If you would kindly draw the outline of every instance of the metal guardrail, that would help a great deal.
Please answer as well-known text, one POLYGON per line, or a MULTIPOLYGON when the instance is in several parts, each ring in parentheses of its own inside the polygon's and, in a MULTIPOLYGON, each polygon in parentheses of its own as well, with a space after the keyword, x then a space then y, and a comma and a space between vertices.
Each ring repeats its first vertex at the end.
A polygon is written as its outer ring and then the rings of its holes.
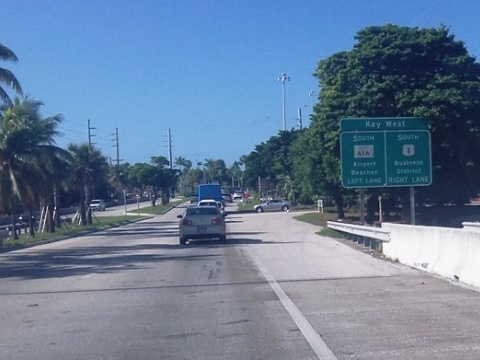
POLYGON ((387 230, 371 226, 359 225, 345 223, 339 222, 329 221, 327 223, 327 227, 332 229, 346 233, 348 238, 360 244, 364 244, 364 245, 376 250, 381 249, 382 245, 381 246, 382 242, 390 242, 390 232, 387 230))
POLYGON ((462 223, 463 229, 471 231, 480 232, 480 222, 464 222, 462 223))
POLYGON ((370 226, 358 225, 339 222, 335 222, 329 221, 327 223, 328 227, 339 231, 346 232, 352 234, 371 238, 386 242, 390 241, 390 232, 387 230, 370 226))

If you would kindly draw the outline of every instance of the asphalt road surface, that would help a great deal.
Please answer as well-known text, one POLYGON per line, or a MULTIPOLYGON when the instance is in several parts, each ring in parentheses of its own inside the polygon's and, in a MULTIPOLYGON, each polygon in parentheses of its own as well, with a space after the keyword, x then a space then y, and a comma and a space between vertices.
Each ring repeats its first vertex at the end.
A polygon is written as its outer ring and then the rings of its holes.
POLYGON ((317 227, 294 220, 296 213, 230 214, 227 218, 228 239, 226 245, 213 241, 194 242, 185 246, 178 245, 177 214, 184 210, 180 206, 165 215, 97 233, 14 252, 0 254, 0 359, 54 360, 59 359, 290 359, 480 359, 480 295, 478 291, 393 263, 382 260, 333 239, 316 235, 317 227))

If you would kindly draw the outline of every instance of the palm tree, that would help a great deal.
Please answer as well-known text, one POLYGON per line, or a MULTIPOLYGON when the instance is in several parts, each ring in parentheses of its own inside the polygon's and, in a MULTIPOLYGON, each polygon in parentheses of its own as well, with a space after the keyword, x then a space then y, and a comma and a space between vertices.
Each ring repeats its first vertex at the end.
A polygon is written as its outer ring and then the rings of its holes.
POLYGON ((118 198, 129 185, 127 176, 130 166, 129 162, 124 164, 122 164, 111 166, 110 165, 108 183, 115 191, 118 198))
POLYGON ((180 191, 182 195, 185 195, 185 173, 192 167, 192 163, 191 161, 184 158, 185 157, 179 156, 181 157, 176 158, 174 163, 180 167, 180 191))
POLYGON ((192 167, 192 163, 191 161, 184 158, 184 157, 181 156, 175 159, 175 164, 179 166, 181 171, 184 172, 184 171, 189 169, 192 167))
POLYGON ((232 187, 235 187, 235 179, 237 179, 237 187, 240 187, 240 180, 242 171, 241 170, 240 166, 243 165, 241 162, 235 161, 230 168, 230 172, 232 180, 232 187))
MULTIPOLYGON (((62 117, 58 115, 42 119, 39 112, 40 107, 44 104, 37 100, 32 100, 27 97, 21 102, 17 97, 10 107, 1 108, 3 114, 0 118, 0 206, 6 211, 11 212, 13 236, 17 239, 16 225, 16 211, 18 205, 26 206, 31 211, 40 198, 48 198, 51 188, 54 166, 55 162, 63 162, 67 153, 55 145, 54 136, 58 135, 56 128, 62 117)), ((30 231, 33 236, 33 225, 30 221, 30 231)))
POLYGON ((108 175, 108 163, 106 157, 102 155, 101 151, 87 143, 79 144, 68 144, 68 150, 73 160, 72 163, 73 180, 78 191, 80 199, 80 221, 81 225, 92 224, 92 219, 91 210, 89 206, 90 202, 92 199, 92 191, 96 182, 102 177, 107 179, 108 175))
POLYGON ((73 171, 73 179, 74 185, 78 192, 79 196, 79 205, 80 225, 84 226, 87 225, 86 206, 86 191, 89 191, 89 186, 87 182, 89 172, 91 171, 89 167, 88 160, 89 144, 69 144, 68 149, 73 159, 72 163, 73 171))
POLYGON ((175 193, 181 173, 178 169, 170 169, 169 165, 169 161, 163 156, 155 156, 151 158, 151 162, 157 169, 159 171, 158 176, 158 181, 157 185, 160 187, 162 204, 168 203, 171 195, 175 193))
MULTIPOLYGON (((18 81, 11 71, 7 69, 0 67, 0 99, 2 101, 8 106, 13 106, 12 102, 5 89, 1 85, 3 83, 10 87, 19 94, 22 95, 23 93, 22 89, 18 81)), ((18 62, 18 59, 14 53, 8 48, 0 43, 0 60, 14 62, 18 62)))

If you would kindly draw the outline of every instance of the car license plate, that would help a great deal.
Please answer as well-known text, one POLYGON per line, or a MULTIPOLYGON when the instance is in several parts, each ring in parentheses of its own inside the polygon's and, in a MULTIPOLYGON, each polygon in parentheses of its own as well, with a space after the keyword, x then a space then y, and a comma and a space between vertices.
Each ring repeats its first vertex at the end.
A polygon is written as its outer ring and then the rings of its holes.
POLYGON ((207 227, 205 226, 198 226, 197 229, 197 233, 201 234, 205 234, 207 230, 207 227))

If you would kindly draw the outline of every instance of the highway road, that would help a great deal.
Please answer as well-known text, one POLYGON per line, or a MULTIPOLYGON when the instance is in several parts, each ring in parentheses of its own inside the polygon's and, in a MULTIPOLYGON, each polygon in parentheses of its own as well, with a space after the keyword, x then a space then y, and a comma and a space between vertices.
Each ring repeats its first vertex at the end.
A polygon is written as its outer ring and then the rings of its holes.
POLYGON ((0 359, 56 360, 77 359, 313 359, 379 359, 480 359, 480 293, 452 282, 374 257, 337 240, 317 235, 318 228, 294 219, 295 213, 229 214, 227 218, 228 241, 225 245, 214 241, 195 242, 185 246, 178 245, 177 215, 183 211, 181 206, 166 214, 133 224, 23 250, 0 254, 0 359))

